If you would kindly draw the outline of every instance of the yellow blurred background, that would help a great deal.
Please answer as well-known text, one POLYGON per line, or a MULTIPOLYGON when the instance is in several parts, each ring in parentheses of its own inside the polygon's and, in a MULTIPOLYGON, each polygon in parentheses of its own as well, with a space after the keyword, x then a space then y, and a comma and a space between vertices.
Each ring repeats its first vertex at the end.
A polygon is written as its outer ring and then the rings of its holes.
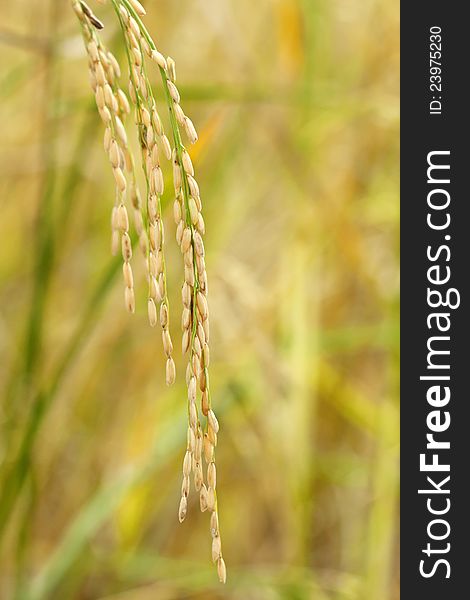
MULTIPOLYGON (((192 494, 187 520, 180 526, 177 516, 186 430, 186 396, 179 324, 183 264, 175 241, 169 169, 164 200, 168 273, 178 381, 172 389, 164 386, 164 361, 159 332, 147 326, 144 274, 137 259, 137 313, 131 316, 124 309, 120 261, 110 257, 109 213, 114 202, 113 177, 102 148, 103 131, 88 83, 87 62, 78 24, 68 1, 1 2, 0 47, 0 359, 0 598, 7 600, 190 599, 297 600, 398 600, 398 125, 399 13, 394 0, 148 0, 146 24, 161 51, 175 57, 183 106, 200 131, 200 142, 191 150, 205 210, 207 267, 210 287, 212 397, 221 426, 217 456, 220 521, 229 581, 222 587, 210 562, 209 525, 192 494)), ((89 1, 105 25, 103 39, 121 60, 124 49, 112 7, 89 1)), ((160 100, 159 78, 153 77, 160 100)))

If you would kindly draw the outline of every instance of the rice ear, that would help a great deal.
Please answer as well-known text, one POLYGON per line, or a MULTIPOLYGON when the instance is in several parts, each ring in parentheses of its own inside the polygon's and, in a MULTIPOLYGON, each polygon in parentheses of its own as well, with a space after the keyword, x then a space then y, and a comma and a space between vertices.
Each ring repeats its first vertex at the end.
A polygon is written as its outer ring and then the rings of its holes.
POLYGON ((176 86, 176 64, 171 57, 166 58, 157 48, 142 22, 146 12, 139 0, 112 0, 126 44, 128 63, 128 97, 120 87, 121 68, 115 57, 105 47, 97 34, 104 26, 83 0, 72 0, 72 6, 81 24, 90 67, 90 81, 100 116, 105 126, 104 145, 115 180, 116 194, 111 221, 113 253, 122 250, 125 304, 129 312, 135 312, 134 278, 131 263, 133 253, 127 202, 130 198, 134 229, 145 257, 148 283, 147 308, 150 326, 160 324, 165 361, 165 378, 168 385, 175 383, 176 373, 170 329, 170 315, 167 288, 164 229, 161 200, 164 189, 164 175, 160 157, 164 156, 170 161, 176 198, 173 209, 177 242, 182 251, 184 267, 182 330, 182 351, 189 354, 186 379, 188 391, 188 437, 183 463, 183 476, 178 514, 179 521, 183 522, 187 515, 191 473, 200 499, 201 510, 210 512, 213 560, 216 564, 219 581, 226 582, 226 567, 223 559, 217 506, 215 452, 219 423, 212 408, 209 384, 209 326, 208 291, 203 236, 205 232, 200 191, 191 157, 182 142, 182 131, 192 145, 197 142, 198 136, 193 122, 185 113, 181 104, 181 95, 176 86), (148 189, 147 198, 142 203, 136 181, 134 157, 129 147, 126 117, 133 106, 142 155, 137 163, 142 163, 148 189), (146 60, 160 74, 171 127, 171 143, 165 132, 154 99, 152 87, 146 73, 146 60), (208 466, 206 483, 202 465, 203 455, 208 466), (199 411, 205 423, 201 425, 199 411))

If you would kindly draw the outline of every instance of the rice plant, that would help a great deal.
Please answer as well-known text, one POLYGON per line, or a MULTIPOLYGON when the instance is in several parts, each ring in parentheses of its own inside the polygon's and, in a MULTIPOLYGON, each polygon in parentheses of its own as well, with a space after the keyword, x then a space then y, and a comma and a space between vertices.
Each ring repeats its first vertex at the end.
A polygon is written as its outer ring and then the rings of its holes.
POLYGON ((199 495, 201 511, 210 513, 210 531, 212 539, 212 556, 221 582, 226 582, 226 566, 223 558, 218 516, 215 455, 219 424, 211 405, 209 381, 209 336, 208 287, 203 237, 205 230, 200 192, 190 156, 182 141, 181 128, 185 133, 189 143, 194 144, 198 138, 194 125, 182 108, 176 82, 176 65, 171 57, 166 58, 156 47, 142 20, 146 12, 138 0, 111 0, 122 32, 129 73, 128 87, 131 103, 120 86, 121 69, 114 55, 107 50, 98 33, 105 27, 83 0, 73 0, 72 5, 80 23, 88 57, 90 80, 99 114, 105 127, 104 147, 111 165, 116 185, 115 201, 111 217, 112 238, 111 245, 113 253, 122 250, 125 306, 131 314, 135 311, 134 281, 131 263, 133 253, 127 202, 129 197, 136 237, 147 264, 148 298, 147 307, 150 326, 157 325, 157 304, 162 332, 163 349, 166 356, 166 384, 173 384, 176 376, 172 342, 169 331, 169 304, 167 292, 161 198, 165 187, 161 161, 163 157, 172 164, 175 197, 174 216, 177 227, 176 236, 184 261, 184 281, 182 289, 182 352, 189 355, 186 376, 188 403, 187 445, 183 463, 183 476, 178 514, 179 521, 183 522, 187 514, 190 488, 190 474, 194 473, 194 487, 199 495), (146 184, 144 204, 136 180, 134 158, 129 148, 125 123, 131 104, 133 109, 141 151, 141 162, 146 184), (172 145, 167 137, 158 111, 148 73, 153 68, 160 73, 171 129, 172 145), (198 388, 200 393, 201 412, 206 420, 202 425, 197 405, 198 388), (206 480, 203 471, 203 454, 207 467, 206 480))

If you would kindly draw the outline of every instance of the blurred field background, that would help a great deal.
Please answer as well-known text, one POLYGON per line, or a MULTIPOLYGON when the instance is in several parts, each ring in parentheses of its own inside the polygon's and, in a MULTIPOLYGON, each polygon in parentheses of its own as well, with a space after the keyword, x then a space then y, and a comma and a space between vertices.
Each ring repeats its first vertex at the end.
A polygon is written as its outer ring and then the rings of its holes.
MULTIPOLYGON (((179 379, 174 389, 164 386, 164 363, 159 331, 148 328, 144 278, 136 252, 138 310, 132 317, 124 310, 121 260, 111 259, 109 222, 115 184, 101 145, 103 132, 88 84, 87 63, 78 25, 68 1, 1 2, 0 49, 0 242, 0 598, 7 600, 97 599, 390 600, 398 599, 398 58, 399 8, 394 0, 162 0, 148 1, 146 24, 161 50, 175 58, 183 106, 200 131, 200 142, 191 150, 204 203, 211 317, 212 395, 221 426, 217 456, 220 515, 228 582, 221 588, 210 560, 209 520, 192 500, 187 520, 180 526, 177 516, 186 427, 186 396, 179 330, 182 261, 174 239, 170 177, 164 199, 172 325, 179 379)), ((121 59, 123 48, 112 8, 89 1, 106 26, 103 39, 121 59)))

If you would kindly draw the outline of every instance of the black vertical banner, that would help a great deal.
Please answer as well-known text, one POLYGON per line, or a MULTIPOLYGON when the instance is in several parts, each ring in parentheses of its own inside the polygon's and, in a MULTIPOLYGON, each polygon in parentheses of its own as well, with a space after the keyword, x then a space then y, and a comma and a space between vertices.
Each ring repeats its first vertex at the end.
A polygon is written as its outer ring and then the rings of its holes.
POLYGON ((429 0, 421 3, 401 2, 401 381, 401 598, 405 600, 470 598, 470 500, 470 397, 464 382, 470 371, 470 324, 469 280, 470 276, 470 126, 468 88, 470 26, 466 3, 429 0))

